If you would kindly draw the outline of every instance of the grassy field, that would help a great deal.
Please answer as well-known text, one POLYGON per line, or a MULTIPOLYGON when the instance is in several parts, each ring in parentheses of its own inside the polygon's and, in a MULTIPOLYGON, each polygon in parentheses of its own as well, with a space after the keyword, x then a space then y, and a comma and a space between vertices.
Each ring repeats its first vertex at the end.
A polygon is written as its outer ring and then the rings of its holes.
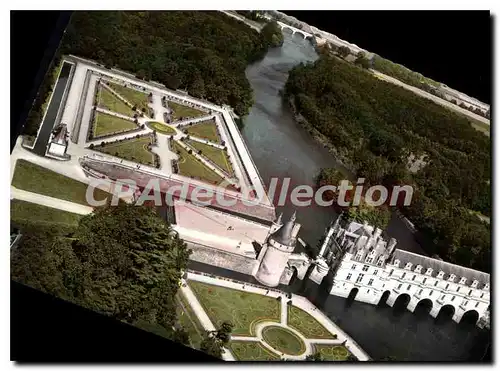
POLYGON ((262 332, 262 336, 263 340, 273 348, 283 353, 291 355, 299 355, 305 352, 306 348, 304 342, 300 338, 290 331, 284 328, 276 326, 269 326, 264 328, 262 332))
POLYGON ((280 318, 280 303, 276 298, 272 298, 261 295, 203 283, 195 281, 189 281, 189 285, 197 297, 213 324, 218 327, 225 321, 229 322, 233 324, 233 335, 252 336, 253 327, 257 322, 266 321, 279 322, 280 318))
POLYGON ((180 151, 178 163, 179 170, 179 174, 184 176, 197 178, 201 180, 206 181, 212 184, 220 184, 223 180, 219 175, 206 166, 201 162, 194 156, 189 154, 187 151, 174 141, 173 144, 173 148, 172 148, 175 152, 180 151))
MULTIPOLYGON (((12 184, 16 188, 56 198, 81 204, 87 206, 86 193, 88 185, 45 168, 25 160, 19 159, 16 163, 12 184)), ((94 192, 94 196, 96 200, 101 200, 111 196, 106 192, 97 188, 94 192)))
POLYGON ((68 225, 77 225, 82 216, 82 215, 69 212, 20 200, 15 199, 10 201, 10 210, 11 220, 15 222, 28 221, 63 224, 68 225))
POLYGON ((234 176, 234 171, 226 151, 220 149, 194 140, 189 140, 185 142, 190 145, 197 150, 202 150, 202 155, 206 157, 220 167, 223 171, 227 172, 230 176, 234 176))
POLYGON ((330 339, 334 339, 337 337, 332 334, 326 329, 315 319, 306 312, 301 309, 294 306, 288 306, 288 318, 287 325, 303 334, 305 338, 330 339))
POLYGON ((187 331, 189 335, 192 348, 198 349, 203 338, 203 335, 205 330, 199 321, 191 307, 184 296, 180 290, 179 290, 176 297, 177 303, 177 317, 183 329, 187 331))
POLYGON ((94 125, 94 138, 101 136, 114 133, 121 133, 136 129, 138 129, 134 122, 110 115, 99 112, 95 112, 94 125))
POLYGON ((161 122, 154 122, 152 121, 147 123, 147 125, 150 129, 154 130, 158 133, 166 135, 174 135, 176 134, 176 130, 172 127, 168 125, 160 123, 161 122))
POLYGON ((321 354, 324 361, 344 361, 348 359, 350 353, 348 349, 341 345, 334 346, 330 345, 323 344, 314 344, 313 347, 315 351, 321 354))
POLYGON ((188 117, 193 118, 202 116, 207 115, 207 113, 194 108, 177 103, 171 101, 167 101, 167 104, 169 108, 173 111, 172 113, 172 117, 173 121, 177 121, 181 118, 186 118, 188 117))
POLYGON ((125 86, 110 82, 109 87, 116 92, 130 103, 136 106, 139 110, 146 109, 146 113, 149 111, 148 100, 148 94, 144 93, 132 88, 125 87, 125 86))
POLYGON ((217 129, 216 124, 214 120, 205 121, 196 124, 192 126, 187 126, 187 131, 189 135, 198 137, 203 138, 216 143, 221 143, 217 133, 217 129))
POLYGON ((258 342, 248 341, 231 341, 229 345, 230 349, 234 355, 237 360, 242 361, 276 361, 280 359, 279 357, 268 350, 258 342))
POLYGON ((143 137, 128 139, 123 141, 105 144, 104 146, 95 146, 94 150, 128 160, 147 165, 154 165, 154 155, 147 149, 147 145, 151 142, 151 136, 143 136, 143 137))
POLYGON ((114 95, 107 89, 101 86, 98 93, 98 106, 109 110, 118 113, 129 116, 133 116, 134 112, 131 107, 126 104, 121 100, 114 95))

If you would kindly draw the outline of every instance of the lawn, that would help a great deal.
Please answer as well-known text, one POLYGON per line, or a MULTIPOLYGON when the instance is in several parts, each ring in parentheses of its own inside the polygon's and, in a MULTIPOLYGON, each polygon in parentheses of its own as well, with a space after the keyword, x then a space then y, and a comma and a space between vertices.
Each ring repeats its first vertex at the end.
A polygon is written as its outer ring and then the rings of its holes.
POLYGON ((213 324, 218 327, 225 321, 234 324, 232 335, 249 336, 253 336, 253 326, 259 322, 265 321, 280 322, 280 302, 275 298, 268 297, 261 295, 194 281, 189 281, 189 285, 197 297, 213 324))
POLYGON ((315 352, 319 352, 321 354, 324 361, 343 361, 347 360, 350 354, 349 350, 342 345, 338 345, 334 346, 325 344, 314 344, 313 347, 315 352))
MULTIPOLYGON (((19 158, 16 163, 12 184, 16 188, 56 198, 81 204, 87 206, 86 193, 88 185, 84 183, 62 175, 38 165, 19 158)), ((100 189, 95 189, 94 194, 95 200, 101 200, 110 196, 110 194, 100 189)))
POLYGON ((220 143, 219 137, 217 133, 217 129, 215 121, 213 119, 211 120, 203 121, 199 123, 193 124, 193 126, 187 126, 187 131, 189 135, 198 137, 203 138, 216 143, 220 143))
POLYGON ((145 109, 147 114, 150 109, 148 105, 148 94, 145 93, 132 88, 125 87, 125 86, 110 82, 108 86, 116 92, 126 100, 133 105, 137 106, 139 110, 145 109))
POLYGON ((176 134, 176 130, 172 127, 168 125, 160 123, 161 122, 156 122, 150 121, 152 122, 147 122, 147 126, 151 129, 154 130, 158 133, 166 135, 174 135, 176 134))
POLYGON ((220 167, 220 168, 231 176, 235 175, 230 161, 229 157, 226 151, 194 140, 188 140, 185 142, 197 150, 202 150, 202 155, 206 157, 211 161, 220 167))
POLYGON ((179 290, 176 297, 177 303, 177 317, 183 329, 187 331, 189 335, 192 348, 198 349, 202 340, 205 329, 203 328, 191 307, 180 290, 179 290))
POLYGON ((186 117, 193 118, 208 115, 208 113, 199 110, 191 107, 170 101, 166 101, 169 108, 173 111, 172 113, 172 117, 173 121, 176 121, 182 118, 188 118, 186 117))
POLYGON ((109 110, 118 113, 128 116, 132 116, 134 112, 131 107, 126 104, 121 100, 111 93, 107 88, 100 85, 98 95, 98 106, 109 110))
POLYGON ((151 136, 141 136, 143 137, 129 139, 118 142, 111 143, 107 143, 103 146, 100 145, 93 148, 94 150, 128 160, 147 165, 154 166, 154 155, 147 149, 147 145, 151 143, 151 136))
POLYGON ((11 220, 15 222, 23 221, 64 224, 69 225, 77 225, 82 216, 82 215, 61 210, 20 200, 15 199, 10 201, 10 210, 11 220))
POLYGON ((280 352, 291 355, 300 355, 305 352, 306 348, 304 342, 300 338, 290 331, 284 328, 276 326, 268 326, 263 329, 262 333, 262 337, 264 341, 268 344, 274 349, 280 352))
POLYGON ((323 339, 334 339, 337 337, 332 334, 319 323, 319 322, 306 312, 301 309, 294 306, 288 305, 288 318, 287 322, 288 326, 289 326, 303 334, 305 338, 312 339, 310 338, 323 339))
POLYGON ((232 352, 237 360, 242 361, 276 361, 281 359, 279 357, 268 350, 258 342, 252 341, 230 341, 229 347, 232 352))
POLYGON ((94 121, 94 138, 109 134, 126 132, 132 130, 137 129, 137 125, 131 121, 96 111, 94 121))
POLYGON ((206 166, 201 162, 193 155, 188 153, 184 148, 174 141, 172 149, 177 153, 178 150, 180 152, 178 161, 179 173, 181 175, 189 177, 197 178, 212 184, 220 184, 223 180, 219 175, 206 166))

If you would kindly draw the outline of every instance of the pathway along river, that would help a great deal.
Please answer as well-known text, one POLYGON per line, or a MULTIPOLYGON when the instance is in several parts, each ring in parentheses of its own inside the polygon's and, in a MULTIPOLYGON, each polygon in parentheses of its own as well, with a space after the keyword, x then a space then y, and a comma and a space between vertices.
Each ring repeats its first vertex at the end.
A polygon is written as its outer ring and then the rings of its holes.
MULTIPOLYGON (((310 281, 305 281, 305 287, 295 284, 282 290, 300 292, 306 296, 334 321, 353 337, 355 341, 375 359, 391 356, 400 360, 423 361, 481 359, 487 343, 488 334, 467 323, 457 324, 449 318, 434 319, 419 307, 413 314, 396 304, 393 309, 385 305, 375 306, 325 294, 324 290, 310 281)), ((269 51, 264 59, 248 67, 246 73, 254 91, 255 103, 250 113, 244 120, 242 133, 266 186, 271 177, 291 177, 293 184, 311 184, 320 168, 336 166, 336 161, 324 148, 316 143, 294 120, 292 115, 283 104, 280 93, 287 79, 287 71, 300 62, 315 61, 317 55, 312 45, 298 34, 292 36, 285 32, 284 46, 269 51)), ((297 209, 297 220, 302 224, 301 237, 314 247, 324 232, 325 228, 335 215, 331 209, 319 207, 309 207, 297 209)), ((422 251, 402 222, 396 216, 391 222, 388 233, 398 239, 399 248, 418 252, 422 251)), ((190 268, 255 283, 252 277, 198 263, 192 262, 190 268)), ((277 209, 289 217, 294 209, 292 204, 277 209)))

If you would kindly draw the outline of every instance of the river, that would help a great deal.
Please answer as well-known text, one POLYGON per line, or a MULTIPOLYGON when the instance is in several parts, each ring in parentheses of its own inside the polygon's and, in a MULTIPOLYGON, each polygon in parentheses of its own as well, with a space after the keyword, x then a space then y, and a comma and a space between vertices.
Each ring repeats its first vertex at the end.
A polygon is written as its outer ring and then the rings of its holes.
MULTIPOLYGON (((254 91, 255 103, 244 122, 242 134, 261 175, 267 186, 271 177, 291 177, 291 184, 313 184, 313 180, 321 167, 339 167, 338 162, 328 151, 314 141, 305 129, 296 123, 291 113, 283 103, 280 94, 286 81, 289 70, 299 63, 313 61, 318 57, 312 45, 298 34, 293 36, 285 32, 283 47, 271 49, 264 58, 248 67, 246 74, 254 91)), ((325 294, 317 285, 307 280, 306 287, 282 287, 283 290, 299 292, 306 296, 349 334, 374 358, 392 356, 402 360, 421 361, 446 360, 450 361, 478 359, 486 346, 485 333, 468 324, 456 324, 450 319, 436 320, 425 313, 415 313, 386 306, 378 307, 325 294)), ((314 247, 335 215, 331 208, 312 206, 297 209, 297 220, 302 225, 300 236, 314 247)), ((418 253, 424 252, 400 219, 394 215, 387 232, 398 240, 398 247, 418 253)), ((252 281, 252 277, 237 277, 231 272, 193 262, 192 268, 230 277, 252 281)), ((287 203, 284 207, 277 207, 277 212, 283 212, 288 219, 295 207, 287 203)))

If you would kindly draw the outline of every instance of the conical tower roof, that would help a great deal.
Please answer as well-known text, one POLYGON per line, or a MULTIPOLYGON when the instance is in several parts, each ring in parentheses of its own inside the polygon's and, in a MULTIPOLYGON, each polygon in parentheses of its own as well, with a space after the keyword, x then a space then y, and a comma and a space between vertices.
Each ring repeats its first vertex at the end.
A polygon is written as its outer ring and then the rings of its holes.
POLYGON ((294 213, 288 222, 285 223, 282 227, 277 230, 272 234, 269 238, 283 245, 290 246, 296 243, 293 239, 293 229, 295 224, 296 216, 295 211, 294 213))

